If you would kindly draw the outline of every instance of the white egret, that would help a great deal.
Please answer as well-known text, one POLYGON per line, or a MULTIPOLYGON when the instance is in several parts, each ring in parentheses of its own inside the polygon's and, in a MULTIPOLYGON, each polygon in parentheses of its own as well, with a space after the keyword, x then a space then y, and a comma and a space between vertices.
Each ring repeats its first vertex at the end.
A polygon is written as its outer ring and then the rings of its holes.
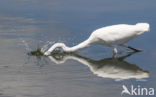
POLYGON ((49 49, 43 54, 48 55, 51 53, 51 52, 57 48, 61 48, 64 50, 62 51, 69 52, 74 52, 78 50, 82 49, 94 44, 100 44, 114 48, 113 49, 113 51, 116 56, 117 52, 117 46, 123 46, 131 49, 135 51, 141 51, 139 50, 138 50, 129 46, 128 46, 124 44, 130 40, 134 39, 139 36, 145 32, 148 32, 150 29, 150 25, 147 23, 138 23, 135 25, 121 24, 109 26, 104 27, 96 30, 92 32, 92 33, 88 39, 81 43, 77 45, 72 47, 68 47, 63 43, 56 43, 49 49))

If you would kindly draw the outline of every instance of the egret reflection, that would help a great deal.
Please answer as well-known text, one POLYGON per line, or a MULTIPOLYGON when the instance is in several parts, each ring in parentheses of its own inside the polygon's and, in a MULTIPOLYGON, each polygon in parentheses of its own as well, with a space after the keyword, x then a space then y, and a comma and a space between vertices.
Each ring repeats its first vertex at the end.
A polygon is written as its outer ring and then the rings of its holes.
POLYGON ((100 77, 106 78, 110 78, 115 80, 116 81, 124 80, 129 79, 135 79, 139 80, 150 77, 149 76, 149 72, 145 70, 142 69, 136 65, 125 61, 125 59, 135 53, 131 53, 124 56, 122 56, 118 58, 105 58, 100 60, 96 60, 84 57, 79 55, 75 53, 68 53, 56 51, 57 52, 52 53, 51 56, 48 56, 49 59, 53 62, 57 64, 61 64, 66 62, 66 61, 70 59, 75 60, 89 67, 90 71, 94 74, 100 77))

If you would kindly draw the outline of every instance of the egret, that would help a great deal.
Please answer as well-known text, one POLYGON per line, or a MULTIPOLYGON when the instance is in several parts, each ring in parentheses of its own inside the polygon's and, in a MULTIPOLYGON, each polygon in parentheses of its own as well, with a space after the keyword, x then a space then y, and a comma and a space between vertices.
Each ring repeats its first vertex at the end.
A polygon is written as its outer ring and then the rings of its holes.
POLYGON ((43 54, 48 55, 49 55, 57 48, 61 48, 66 52, 74 52, 81 49, 88 47, 91 45, 99 44, 114 48, 113 49, 114 55, 116 55, 118 51, 117 50, 117 46, 121 46, 126 47, 130 49, 131 49, 136 52, 140 51, 140 50, 133 48, 125 44, 127 42, 130 40, 132 40, 139 36, 145 32, 149 32, 150 28, 150 25, 147 23, 138 23, 134 25, 122 24, 113 25, 100 28, 92 32, 92 33, 88 39, 75 46, 71 47, 66 46, 64 43, 56 43, 52 46, 43 54))

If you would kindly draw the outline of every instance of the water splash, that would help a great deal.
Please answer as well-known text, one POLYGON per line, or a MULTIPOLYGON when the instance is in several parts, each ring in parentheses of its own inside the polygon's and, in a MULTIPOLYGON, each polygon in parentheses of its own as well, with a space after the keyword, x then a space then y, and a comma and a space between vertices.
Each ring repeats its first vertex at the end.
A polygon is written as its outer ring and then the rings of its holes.
POLYGON ((48 50, 48 49, 51 45, 55 43, 56 42, 53 42, 47 41, 46 44, 41 47, 40 51, 43 53, 48 50))
POLYGON ((24 45, 27 52, 33 51, 32 50, 28 44, 24 39, 21 39, 23 44, 24 45))

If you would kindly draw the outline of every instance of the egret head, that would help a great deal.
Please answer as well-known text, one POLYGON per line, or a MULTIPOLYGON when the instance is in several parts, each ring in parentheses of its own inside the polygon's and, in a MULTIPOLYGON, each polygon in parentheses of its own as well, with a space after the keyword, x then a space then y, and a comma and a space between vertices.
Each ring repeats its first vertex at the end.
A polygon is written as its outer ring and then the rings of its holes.
POLYGON ((62 48, 65 52, 68 48, 64 43, 55 43, 49 50, 44 53, 44 55, 50 55, 52 51, 53 51, 58 48, 62 48))
POLYGON ((150 30, 150 25, 147 23, 137 23, 136 25, 137 27, 145 32, 149 32, 150 30))

